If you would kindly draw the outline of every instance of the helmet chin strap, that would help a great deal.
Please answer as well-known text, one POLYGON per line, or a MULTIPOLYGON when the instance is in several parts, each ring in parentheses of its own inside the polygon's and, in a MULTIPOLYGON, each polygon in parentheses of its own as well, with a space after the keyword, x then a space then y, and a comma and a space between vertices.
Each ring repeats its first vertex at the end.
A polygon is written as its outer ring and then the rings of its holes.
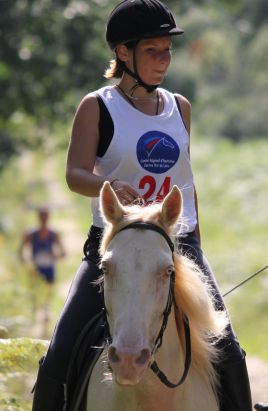
POLYGON ((135 80, 136 84, 133 88, 134 89, 139 88, 137 87, 142 87, 149 93, 151 93, 156 90, 159 85, 160 84, 153 85, 149 85, 144 82, 143 81, 138 74, 137 74, 133 72, 126 66, 124 62, 120 62, 120 64, 123 70, 135 80))
POLYGON ((145 83, 140 77, 138 73, 135 49, 136 51, 136 45, 133 49, 133 60, 134 72, 128 68, 124 62, 118 59, 118 61, 122 69, 123 70, 134 79, 136 83, 132 89, 133 90, 134 90, 139 87, 143 87, 148 93, 151 93, 155 91, 159 86, 159 84, 151 85, 145 83))

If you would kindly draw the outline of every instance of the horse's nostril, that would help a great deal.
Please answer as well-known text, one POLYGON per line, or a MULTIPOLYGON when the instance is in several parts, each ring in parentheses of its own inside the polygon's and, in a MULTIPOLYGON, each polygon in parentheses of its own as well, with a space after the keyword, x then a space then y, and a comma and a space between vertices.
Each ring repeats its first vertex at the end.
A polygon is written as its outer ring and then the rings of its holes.
POLYGON ((120 362, 120 359, 116 352, 116 348, 112 346, 110 346, 108 350, 108 357, 110 362, 115 363, 120 362))
POLYGON ((143 349, 140 354, 136 360, 135 359, 136 364, 140 365, 144 365, 145 364, 149 361, 150 355, 150 351, 147 349, 143 349))

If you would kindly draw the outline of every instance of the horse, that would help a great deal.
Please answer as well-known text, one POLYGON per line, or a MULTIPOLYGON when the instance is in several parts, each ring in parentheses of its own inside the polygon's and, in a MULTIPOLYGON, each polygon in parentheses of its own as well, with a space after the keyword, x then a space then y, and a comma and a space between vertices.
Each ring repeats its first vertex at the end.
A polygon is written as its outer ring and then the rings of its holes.
POLYGON ((181 217, 182 209, 182 196, 178 187, 174 186, 162 203, 151 204, 146 207, 136 205, 124 206, 120 203, 109 182, 105 182, 100 193, 100 205, 105 224, 105 229, 100 248, 102 277, 99 281, 103 283, 109 342, 94 367, 87 389, 87 411, 219 411, 217 395, 219 381, 214 364, 219 360, 221 354, 217 347, 217 341, 223 337, 227 323, 227 316, 224 311, 215 311, 211 289, 204 275, 190 259, 175 252, 171 238, 175 226, 181 217))

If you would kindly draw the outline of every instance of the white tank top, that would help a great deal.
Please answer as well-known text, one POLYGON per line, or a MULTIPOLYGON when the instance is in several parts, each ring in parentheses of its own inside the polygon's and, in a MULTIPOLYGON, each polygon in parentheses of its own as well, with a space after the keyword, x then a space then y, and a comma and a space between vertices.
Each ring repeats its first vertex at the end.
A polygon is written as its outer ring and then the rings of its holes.
MULTIPOLYGON (((162 200, 175 184, 180 188, 183 198, 183 225, 178 224, 175 232, 190 232, 194 230, 197 223, 197 217, 194 196, 194 184, 189 155, 189 137, 179 111, 173 94, 162 88, 158 89, 164 100, 164 109, 159 115, 153 116, 142 113, 129 104, 113 86, 109 86, 97 90, 108 110, 114 123, 114 135, 104 157, 96 157, 94 174, 105 177, 109 180, 118 179, 127 181, 135 188, 146 201, 162 200)), ((94 226, 100 227, 104 225, 99 208, 99 198, 91 198, 91 205, 94 226)))

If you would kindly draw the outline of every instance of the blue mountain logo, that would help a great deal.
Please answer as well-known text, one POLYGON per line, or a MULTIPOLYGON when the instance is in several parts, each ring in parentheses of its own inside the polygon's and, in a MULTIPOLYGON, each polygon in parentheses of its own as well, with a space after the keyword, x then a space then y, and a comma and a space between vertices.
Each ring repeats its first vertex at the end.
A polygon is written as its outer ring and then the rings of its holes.
POLYGON ((174 166, 178 160, 180 154, 180 150, 177 144, 173 138, 166 134, 162 132, 158 131, 150 131, 141 136, 137 144, 137 158, 139 162, 143 169, 152 173, 161 174, 166 172, 174 166))

